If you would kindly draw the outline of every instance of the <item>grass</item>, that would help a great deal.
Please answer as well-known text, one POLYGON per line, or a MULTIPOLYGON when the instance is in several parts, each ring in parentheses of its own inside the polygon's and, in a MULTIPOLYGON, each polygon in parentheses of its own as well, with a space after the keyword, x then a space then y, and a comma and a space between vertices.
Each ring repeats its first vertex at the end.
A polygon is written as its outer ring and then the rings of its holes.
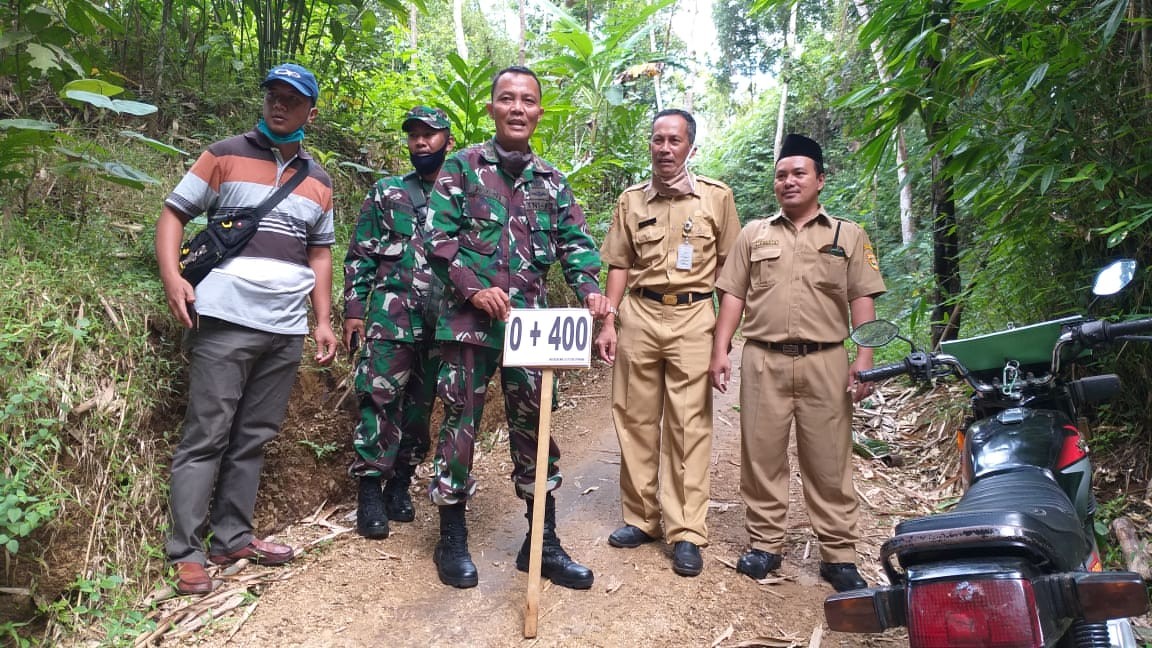
MULTIPOLYGON (((8 252, 0 258, 0 272, 18 287, 0 294, 0 360, 7 369, 0 377, 0 521, 0 545, 4 545, 7 584, 28 588, 46 625, 37 628, 48 643, 75 629, 84 619, 99 620, 117 627, 130 622, 131 614, 118 619, 103 611, 126 610, 142 590, 152 585, 150 556, 163 518, 170 419, 164 418, 176 393, 178 369, 177 337, 162 301, 144 228, 116 227, 102 214, 89 212, 82 223, 44 211, 5 223, 0 238, 8 252)), ((0 635, 18 636, 29 631, 13 621, 0 626, 0 635)))

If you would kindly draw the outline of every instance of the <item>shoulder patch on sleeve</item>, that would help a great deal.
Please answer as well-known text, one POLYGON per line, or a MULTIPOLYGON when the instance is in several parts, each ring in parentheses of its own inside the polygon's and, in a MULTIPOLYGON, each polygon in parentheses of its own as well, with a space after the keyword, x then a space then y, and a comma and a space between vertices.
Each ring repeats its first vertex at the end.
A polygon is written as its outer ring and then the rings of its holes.
POLYGON ((864 250, 866 259, 870 267, 874 270, 879 271, 878 259, 871 244, 864 244, 864 250))

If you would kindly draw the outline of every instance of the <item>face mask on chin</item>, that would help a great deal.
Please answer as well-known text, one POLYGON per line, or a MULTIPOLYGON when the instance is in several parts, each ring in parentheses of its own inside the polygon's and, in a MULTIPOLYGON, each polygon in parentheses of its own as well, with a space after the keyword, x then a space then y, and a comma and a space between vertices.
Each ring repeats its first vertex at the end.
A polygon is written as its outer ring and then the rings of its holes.
POLYGON ((410 153, 410 160, 417 174, 421 176, 427 176, 437 172, 445 161, 448 145, 446 141, 445 144, 439 151, 427 154, 418 154, 410 153))
POLYGON ((286 135, 279 135, 272 132, 263 118, 258 121, 257 129, 275 144, 284 144, 303 141, 305 135, 303 126, 286 135))
POLYGON ((662 178, 654 174, 652 180, 653 187, 656 191, 658 195, 672 197, 687 195, 694 193, 694 183, 687 169, 688 165, 687 158, 684 163, 673 176, 666 178, 662 178))

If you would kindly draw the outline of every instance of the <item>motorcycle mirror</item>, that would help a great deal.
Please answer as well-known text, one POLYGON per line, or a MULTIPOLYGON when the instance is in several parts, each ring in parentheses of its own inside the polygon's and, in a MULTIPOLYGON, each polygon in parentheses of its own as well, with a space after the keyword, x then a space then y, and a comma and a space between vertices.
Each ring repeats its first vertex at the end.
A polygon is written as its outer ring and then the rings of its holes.
POLYGON ((859 325, 851 332, 851 338, 857 345, 868 348, 883 347, 898 337, 899 327, 894 323, 886 320, 876 319, 859 325))
POLYGON ((1093 293, 1098 296, 1104 296, 1116 294, 1133 280, 1138 263, 1132 259, 1121 259, 1110 264, 1097 274, 1093 288, 1093 293))

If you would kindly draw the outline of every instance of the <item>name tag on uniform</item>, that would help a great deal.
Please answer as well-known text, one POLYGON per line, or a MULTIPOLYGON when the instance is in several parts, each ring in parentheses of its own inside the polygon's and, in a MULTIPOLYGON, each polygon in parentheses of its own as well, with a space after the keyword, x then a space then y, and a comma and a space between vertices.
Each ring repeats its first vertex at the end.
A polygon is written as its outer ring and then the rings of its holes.
POLYGON ((692 268, 693 256, 693 246, 689 243, 682 243, 677 246, 676 269, 681 270, 689 270, 692 268))

